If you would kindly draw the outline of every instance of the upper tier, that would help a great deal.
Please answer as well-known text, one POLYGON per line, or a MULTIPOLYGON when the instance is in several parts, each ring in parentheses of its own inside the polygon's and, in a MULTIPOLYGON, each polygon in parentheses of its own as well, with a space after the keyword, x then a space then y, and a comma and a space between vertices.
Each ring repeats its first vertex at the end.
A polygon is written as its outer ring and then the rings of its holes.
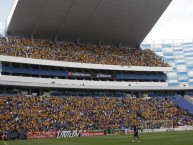
POLYGON ((51 60, 71 62, 78 62, 85 63, 102 64, 113 65, 144 66, 165 67, 170 66, 165 63, 152 51, 148 49, 144 50, 136 48, 120 48, 109 46, 100 46, 88 44, 80 44, 65 42, 56 42, 44 40, 31 39, 14 37, 10 37, 6 39, 1 37, 0 40, 0 55, 4 55, 20 57, 51 60))

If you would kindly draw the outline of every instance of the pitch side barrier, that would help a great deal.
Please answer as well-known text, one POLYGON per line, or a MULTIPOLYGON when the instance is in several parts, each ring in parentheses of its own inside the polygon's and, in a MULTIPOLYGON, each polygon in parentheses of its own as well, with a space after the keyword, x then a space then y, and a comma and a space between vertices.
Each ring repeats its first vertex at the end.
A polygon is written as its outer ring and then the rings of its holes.
POLYGON ((102 130, 82 130, 81 135, 81 137, 96 136, 104 136, 105 134, 106 133, 102 130))
POLYGON ((26 139, 26 134, 21 132, 12 132, 8 131, 6 132, 0 132, 0 140, 5 140, 3 141, 9 140, 24 139, 26 139))
POLYGON ((45 131, 47 132, 43 131, 41 132, 27 132, 27 139, 39 139, 43 138, 41 139, 51 138, 55 138, 57 133, 56 131, 45 131))
MULTIPOLYGON (((171 128, 158 128, 148 129, 138 130, 139 133, 147 133, 150 132, 148 133, 155 132, 161 132, 176 131, 193 131, 193 126, 177 126, 179 127, 171 128)), ((125 134, 133 134, 133 130, 127 129, 125 129, 125 134)))
POLYGON ((96 136, 104 136, 104 134, 105 136, 104 131, 100 130, 94 130, 90 131, 86 130, 81 130, 83 131, 58 131, 57 134, 56 138, 68 138, 81 137, 96 136))
POLYGON ((39 139, 54 138, 70 138, 81 137, 96 136, 103 136, 105 135, 104 131, 100 130, 94 130, 90 131, 86 130, 76 131, 68 131, 61 130, 57 131, 51 131, 43 132, 45 131, 39 132, 27 132, 26 137, 28 139, 39 139))
POLYGON ((171 128, 167 128, 153 129, 144 129, 143 132, 162 132, 175 131, 193 131, 193 126, 177 126, 179 127, 171 128))

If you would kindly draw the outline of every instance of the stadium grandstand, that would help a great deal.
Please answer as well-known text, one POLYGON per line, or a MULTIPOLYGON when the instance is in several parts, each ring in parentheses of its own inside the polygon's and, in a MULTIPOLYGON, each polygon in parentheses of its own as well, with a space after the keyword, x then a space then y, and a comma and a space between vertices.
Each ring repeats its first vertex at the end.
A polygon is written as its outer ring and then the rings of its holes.
POLYGON ((191 86, 182 87, 172 86, 168 86, 168 81, 167 74, 173 71, 172 66, 150 49, 144 49, 140 48, 140 44, 170 3, 171 0, 91 0, 35 0, 31 1, 21 0, 16 0, 12 10, 7 20, 6 30, 4 36, 0 38, 0 129, 1 139, 26 138, 43 138, 64 137, 68 136, 70 130, 70 135, 77 136, 72 132, 81 133, 85 133, 97 132, 101 135, 114 132, 125 132, 135 124, 146 131, 157 129, 163 131, 171 130, 184 126, 188 127, 193 126, 193 105, 190 100, 193 95, 191 86), (66 132, 62 136, 60 131, 66 132))

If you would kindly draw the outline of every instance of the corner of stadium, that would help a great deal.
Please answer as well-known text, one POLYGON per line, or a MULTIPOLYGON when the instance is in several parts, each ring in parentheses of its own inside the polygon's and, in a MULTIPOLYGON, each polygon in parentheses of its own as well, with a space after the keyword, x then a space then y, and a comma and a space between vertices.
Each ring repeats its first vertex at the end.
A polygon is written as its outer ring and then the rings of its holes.
POLYGON ((123 145, 135 141, 141 141, 145 145, 153 141, 157 145, 177 144, 176 137, 182 140, 179 145, 183 144, 190 145, 192 141, 193 129, 193 67, 192 63, 193 43, 182 42, 162 43, 156 44, 143 41, 160 17, 173 0, 30 0, 15 0, 13 7, 7 19, 6 30, 3 37, 0 37, 0 144, 8 145, 23 144, 25 139, 25 145, 37 144, 57 145, 62 143, 70 145, 77 144, 83 145, 88 144, 99 145, 123 145), (139 139, 135 140, 136 129, 139 134, 139 139), (75 138, 70 141, 65 138, 75 138), (17 140, 13 142, 9 140, 17 140))

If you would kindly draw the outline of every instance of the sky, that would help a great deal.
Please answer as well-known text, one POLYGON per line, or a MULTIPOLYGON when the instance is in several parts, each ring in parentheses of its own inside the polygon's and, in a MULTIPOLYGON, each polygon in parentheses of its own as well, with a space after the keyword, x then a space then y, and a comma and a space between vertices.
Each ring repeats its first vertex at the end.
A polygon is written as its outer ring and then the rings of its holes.
POLYGON ((193 0, 173 0, 166 10, 160 18, 153 28, 146 37, 147 40, 160 40, 183 39, 193 39, 193 0))
MULTIPOLYGON (((193 0, 173 0, 169 6, 166 10, 152 29, 146 37, 145 40, 164 40, 183 39, 193 39, 193 0)), ((1 32, 2 34, 5 23, 7 17, 11 9, 14 0, 0 0, 0 34, 1 32)))
POLYGON ((15 0, 0 0, 0 33, 4 32, 3 31, 7 16, 8 16, 12 6, 15 0))

